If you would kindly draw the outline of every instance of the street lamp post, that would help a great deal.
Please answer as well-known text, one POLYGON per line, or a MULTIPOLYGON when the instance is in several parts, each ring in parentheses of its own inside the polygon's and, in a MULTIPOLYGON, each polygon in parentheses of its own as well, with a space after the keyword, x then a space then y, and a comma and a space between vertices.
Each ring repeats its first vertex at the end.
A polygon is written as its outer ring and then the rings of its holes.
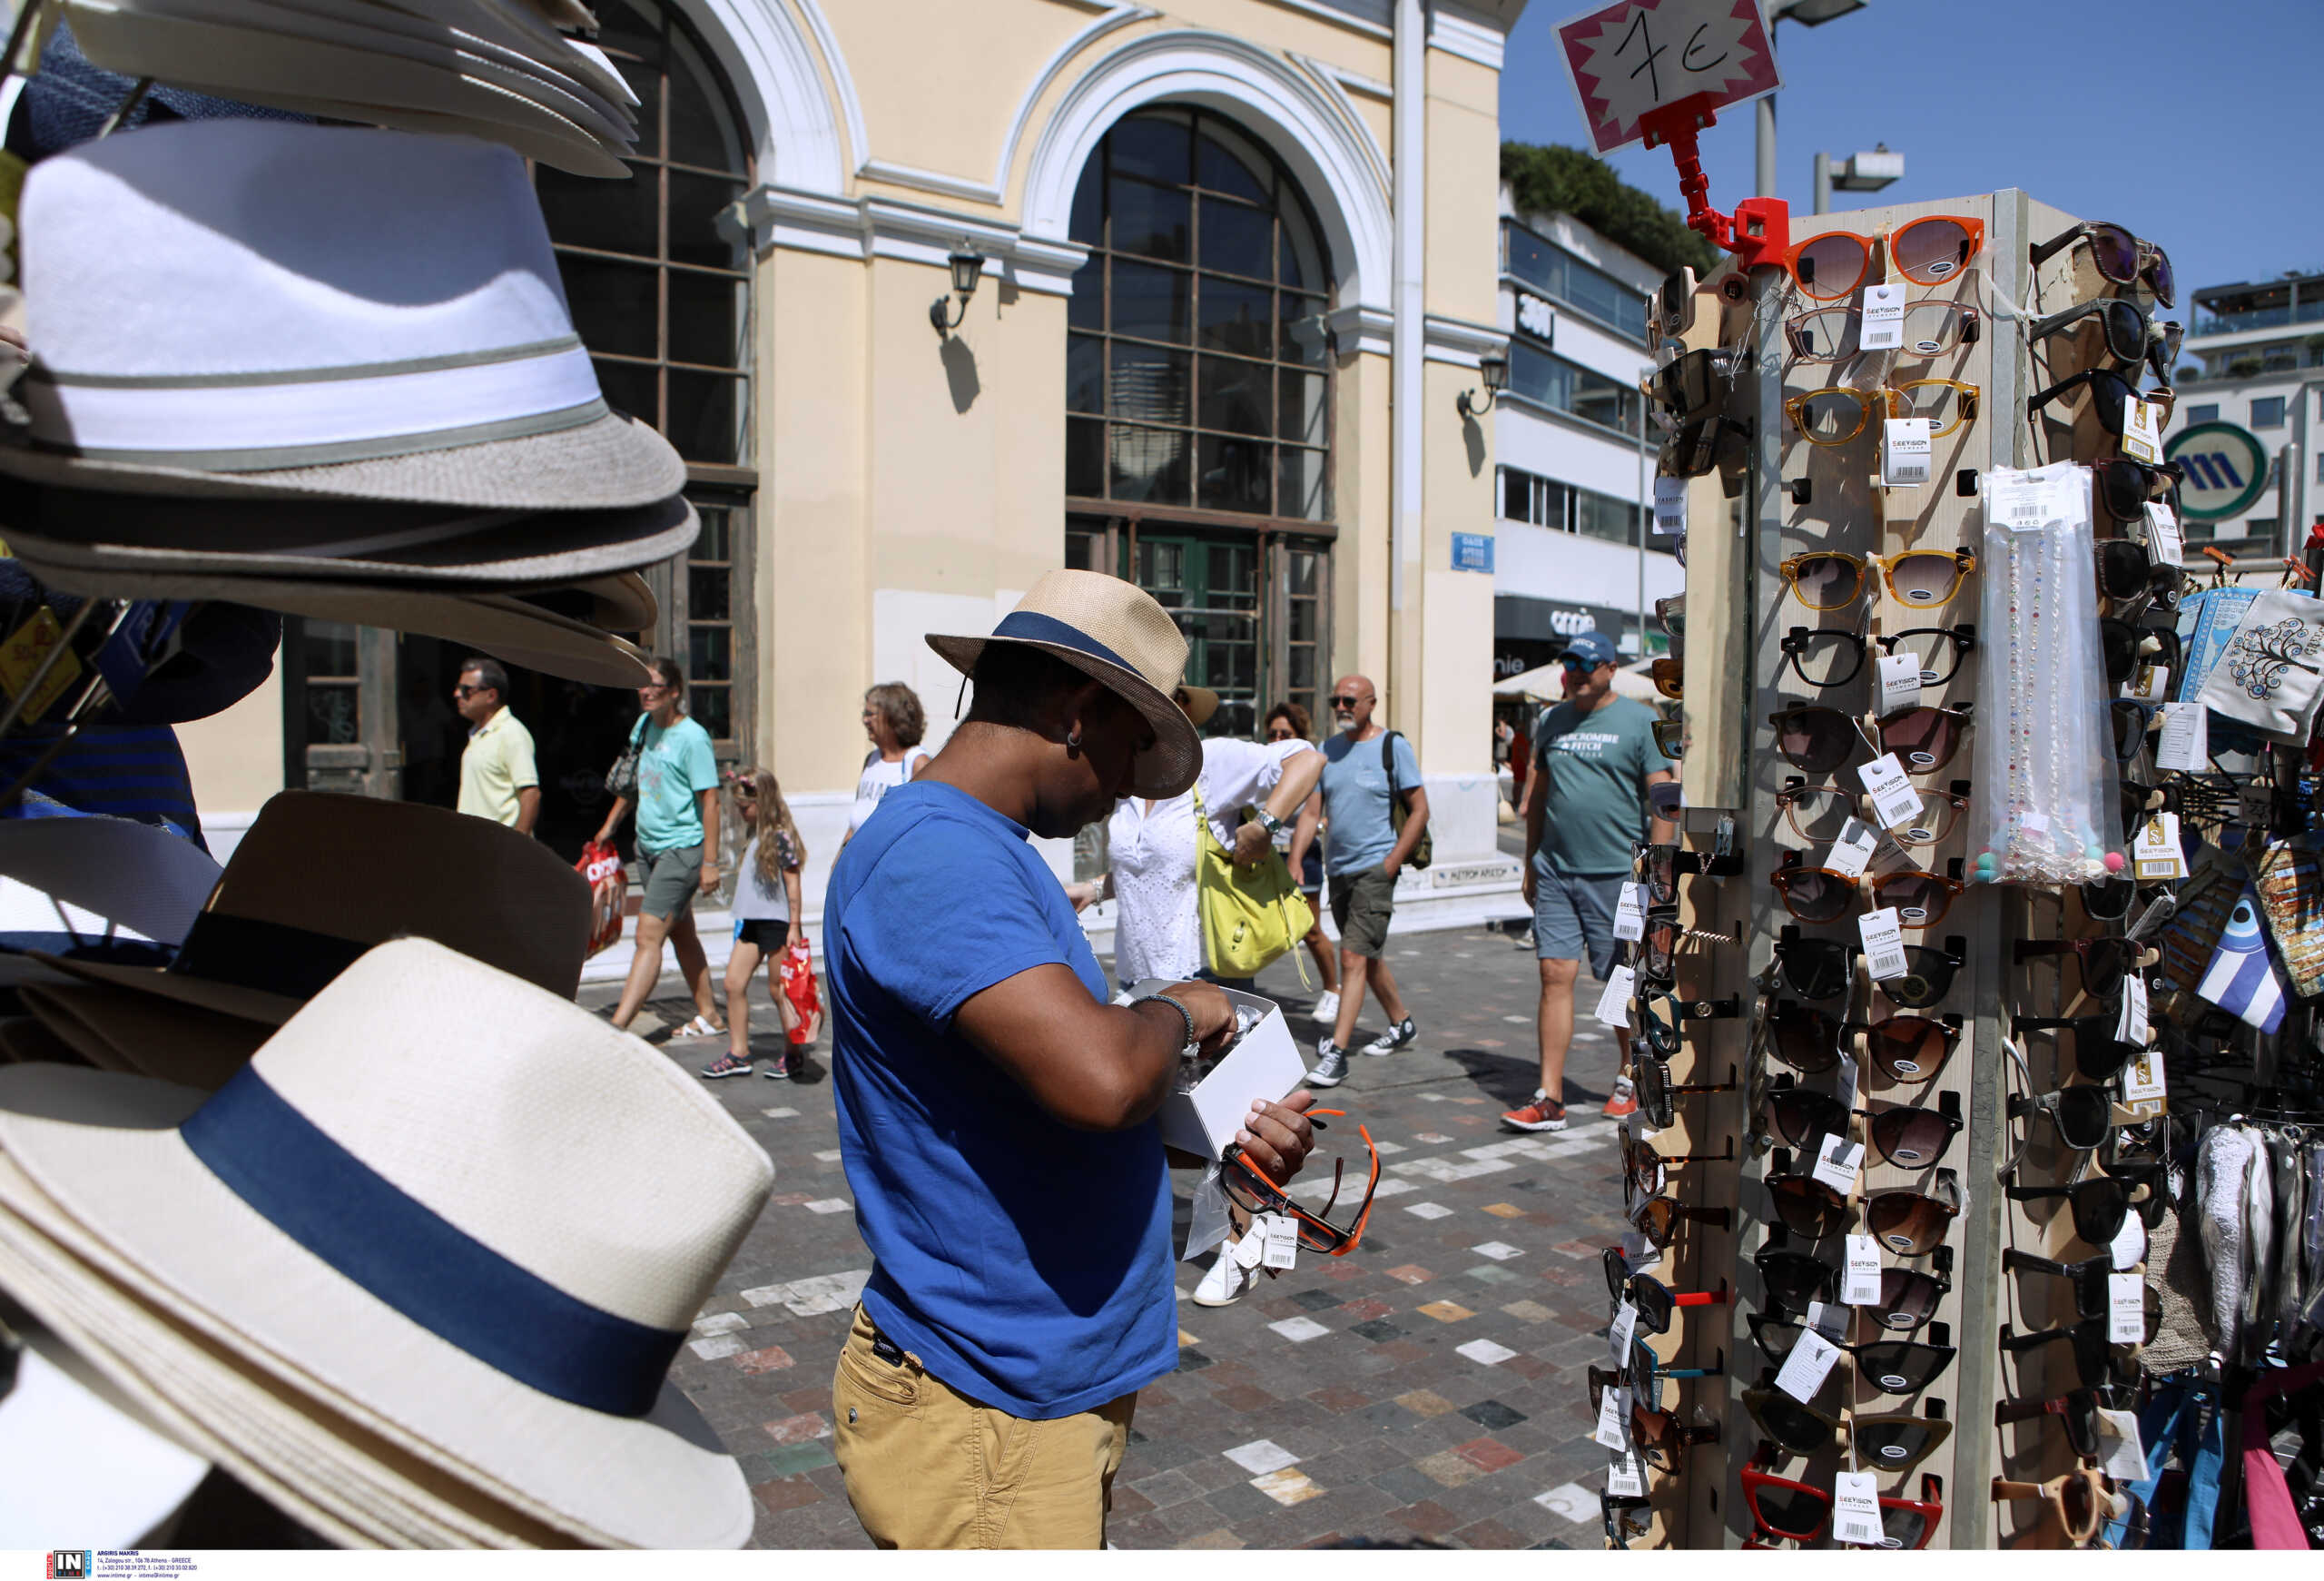
MULTIPOLYGON (((1766 0, 1765 8, 1772 53, 1777 25, 1787 19, 1813 28, 1865 7, 1869 0, 1766 0)), ((1769 94, 1756 100, 1756 191, 1760 197, 1776 196, 1777 171, 1775 94, 1769 94)))
POLYGON ((1820 151, 1814 157, 1814 213, 1828 213, 1833 188, 1852 193, 1879 192, 1903 177, 1904 155, 1891 152, 1883 142, 1872 152, 1859 152, 1840 163, 1836 175, 1831 155, 1820 151))

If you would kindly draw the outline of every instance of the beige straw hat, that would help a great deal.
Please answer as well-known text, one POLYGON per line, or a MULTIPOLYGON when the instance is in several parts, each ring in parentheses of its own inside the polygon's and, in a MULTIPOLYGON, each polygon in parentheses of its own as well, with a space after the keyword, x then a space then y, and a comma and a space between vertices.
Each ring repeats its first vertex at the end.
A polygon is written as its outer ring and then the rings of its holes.
POLYGON ((927 645, 963 674, 970 676, 988 642, 1013 643, 1041 649, 1103 683, 1135 706, 1154 728, 1157 742, 1137 759, 1131 793, 1143 797, 1174 797, 1192 786, 1201 768, 1200 738, 1187 709, 1177 700, 1187 647, 1172 617, 1150 596, 1128 581, 1095 572, 1062 568, 1044 574, 989 636, 928 635, 927 645))
MULTIPOLYGON (((589 928, 588 884, 544 845, 496 823, 432 806, 292 790, 268 800, 233 853, 212 897, 167 969, 74 961, 34 954, 33 958, 111 992, 74 997, 70 1017, 51 1021, 39 1005, 26 1005, 62 1039, 79 1047, 92 1038, 131 1052, 126 1062, 148 1074, 194 1085, 196 1073, 178 1062, 171 1041, 140 1044, 153 1011, 173 1003, 239 1022, 249 1052, 372 946, 406 934, 430 938, 569 1001, 577 990, 589 928)), ((202 1064, 215 1069, 209 1042, 202 1064)))
POLYGON ((215 1097, 138 1078, 49 1064, 0 1067, 0 1277, 27 1279, 26 1305, 97 1353, 130 1361, 153 1387, 306 1502, 406 1530, 490 1522, 474 1495, 586 1542, 655 1547, 738 1546, 752 1532, 753 1505, 741 1473, 666 1380, 668 1367, 764 1201, 773 1175, 766 1156, 696 1083, 646 1045, 556 997, 422 939, 371 951, 288 1023, 215 1097), (146 1359, 139 1346, 159 1319, 197 1339, 146 1359))

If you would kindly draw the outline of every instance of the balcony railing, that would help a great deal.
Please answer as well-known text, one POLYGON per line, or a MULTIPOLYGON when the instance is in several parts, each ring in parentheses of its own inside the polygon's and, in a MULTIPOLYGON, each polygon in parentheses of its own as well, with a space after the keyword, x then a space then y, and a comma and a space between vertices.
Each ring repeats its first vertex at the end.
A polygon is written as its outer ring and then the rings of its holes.
POLYGON ((2199 305, 2190 334, 2191 338, 2241 332, 2307 322, 2324 322, 2324 300, 2279 307, 2221 313, 2206 311, 2199 305))

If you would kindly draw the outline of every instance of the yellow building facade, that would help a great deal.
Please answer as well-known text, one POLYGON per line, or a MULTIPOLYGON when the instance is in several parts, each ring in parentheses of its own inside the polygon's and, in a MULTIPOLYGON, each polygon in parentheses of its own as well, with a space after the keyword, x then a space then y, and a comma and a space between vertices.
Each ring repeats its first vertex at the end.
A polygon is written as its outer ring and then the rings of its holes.
MULTIPOLYGON (((1336 673, 1364 672, 1419 751, 1435 808, 1437 866, 1405 877, 1414 920, 1508 912, 1516 865, 1496 853, 1490 704, 1493 627, 1492 430, 1460 409, 1482 353, 1498 348, 1498 97, 1502 43, 1523 0, 1182 0, 1166 8, 1074 0, 600 0, 604 45, 640 91, 651 125, 628 183, 540 178, 577 324, 613 403, 656 419, 689 461, 704 539, 655 578, 665 617, 650 645, 685 662, 723 757, 774 767, 808 839, 811 924, 867 747, 857 713, 866 687, 902 679, 921 692, 934 746, 950 727, 960 687, 922 636, 987 629, 1041 572, 1068 563, 1134 578, 1178 612, 1200 680, 1226 696, 1220 726, 1245 735, 1280 699, 1317 707, 1336 673), (966 301, 951 290, 955 254, 980 262, 966 301)), ((277 680, 228 714, 182 732, 205 824, 221 848, 286 783, 447 802, 462 733, 445 694, 460 656, 425 639, 310 625, 288 632, 277 680)), ((635 706, 623 695, 523 677, 512 703, 541 745, 545 838, 576 845, 603 814, 602 777, 635 706)))

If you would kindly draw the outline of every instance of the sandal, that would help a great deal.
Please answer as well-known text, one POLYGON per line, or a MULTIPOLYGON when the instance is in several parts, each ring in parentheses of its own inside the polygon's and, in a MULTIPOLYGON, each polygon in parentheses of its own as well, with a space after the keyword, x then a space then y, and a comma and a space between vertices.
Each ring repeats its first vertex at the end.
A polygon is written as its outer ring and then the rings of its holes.
POLYGON ((688 1039, 726 1036, 726 1030, 723 1027, 714 1025, 698 1013, 694 1018, 671 1034, 674 1039, 688 1039))
POLYGON ((702 1077, 713 1079, 749 1075, 753 1063, 748 1059, 738 1059, 730 1052, 699 1071, 702 1077))

